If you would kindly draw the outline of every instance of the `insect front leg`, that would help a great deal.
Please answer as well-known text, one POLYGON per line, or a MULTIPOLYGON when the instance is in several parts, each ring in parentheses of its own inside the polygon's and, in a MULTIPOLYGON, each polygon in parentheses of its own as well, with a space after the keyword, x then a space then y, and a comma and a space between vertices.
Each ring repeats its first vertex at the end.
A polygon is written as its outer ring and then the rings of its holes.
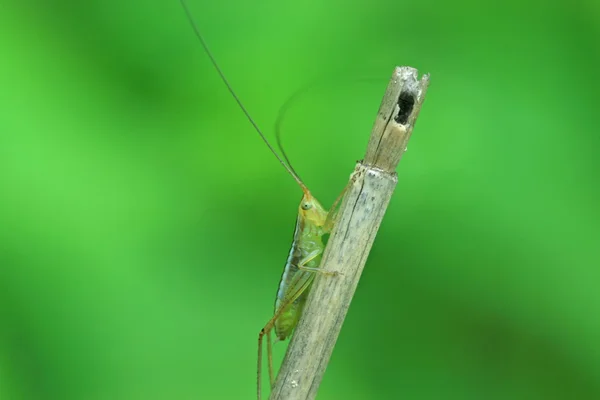
POLYGON ((333 227, 336 223, 339 210, 339 206, 341 202, 348 190, 354 183, 356 180, 356 174, 353 174, 350 180, 338 196, 332 205, 329 211, 324 225, 324 229, 329 232, 333 231, 333 227))

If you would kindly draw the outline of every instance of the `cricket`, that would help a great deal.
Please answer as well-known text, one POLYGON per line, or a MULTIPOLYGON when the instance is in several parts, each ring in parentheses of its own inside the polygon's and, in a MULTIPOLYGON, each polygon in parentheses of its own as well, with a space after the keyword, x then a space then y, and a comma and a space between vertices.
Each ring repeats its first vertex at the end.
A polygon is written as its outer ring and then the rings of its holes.
POLYGON ((271 152, 296 182, 304 194, 298 208, 298 214, 290 252, 286 261, 277 292, 273 316, 259 332, 258 341, 257 384, 257 398, 261 400, 261 391, 263 348, 263 340, 266 335, 269 379, 271 389, 275 381, 273 365, 271 333, 274 329, 277 341, 282 341, 291 336, 298 322, 312 284, 317 273, 333 277, 339 274, 339 271, 329 272, 320 269, 321 258, 324 252, 327 239, 333 228, 336 218, 336 210, 348 187, 347 185, 334 202, 330 210, 326 210, 311 193, 294 169, 278 141, 283 159, 275 150, 242 103, 212 54, 197 25, 185 0, 180 0, 182 6, 191 25, 205 52, 230 93, 255 130, 271 152))

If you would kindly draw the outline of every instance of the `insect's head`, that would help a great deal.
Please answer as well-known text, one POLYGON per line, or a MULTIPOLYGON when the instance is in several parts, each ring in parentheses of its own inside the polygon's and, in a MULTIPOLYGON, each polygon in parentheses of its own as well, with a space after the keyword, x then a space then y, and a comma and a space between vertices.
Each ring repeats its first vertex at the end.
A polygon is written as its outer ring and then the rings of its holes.
POLYGON ((304 195, 300 204, 300 209, 306 212, 310 210, 314 207, 314 199, 310 194, 309 192, 304 195))
POLYGON ((299 206, 299 211, 304 214, 311 211, 314 207, 314 205, 316 200, 312 195, 308 188, 302 184, 303 196, 299 206))
POLYGON ((313 224, 320 226, 324 224, 327 216, 327 212, 318 201, 308 190, 304 190, 304 194, 300 203, 299 208, 299 214, 304 218, 308 220, 313 224))

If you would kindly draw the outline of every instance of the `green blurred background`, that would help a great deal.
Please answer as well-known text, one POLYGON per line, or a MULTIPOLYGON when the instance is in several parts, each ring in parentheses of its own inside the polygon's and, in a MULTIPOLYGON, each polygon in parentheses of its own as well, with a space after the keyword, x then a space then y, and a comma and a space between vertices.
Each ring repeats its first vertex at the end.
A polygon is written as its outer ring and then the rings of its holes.
MULTIPOLYGON (((319 393, 319 399, 600 399, 600 176, 598 115, 600 83, 600 3, 596 1, 431 2, 311 0, 306 2, 189 0, 193 13, 216 57, 251 113, 271 138, 280 108, 292 94, 308 87, 284 115, 284 142, 297 170, 325 206, 331 204, 363 153, 381 97, 395 65, 409 65, 431 74, 432 83, 408 150, 399 167, 399 184, 376 241, 319 393)), ((265 148, 217 77, 177 1, 4 1, 0 12, 0 399, 251 399, 254 395, 257 333, 272 313, 275 292, 287 254, 301 192, 265 148)), ((277 344, 276 357, 281 361, 286 344, 277 344)))

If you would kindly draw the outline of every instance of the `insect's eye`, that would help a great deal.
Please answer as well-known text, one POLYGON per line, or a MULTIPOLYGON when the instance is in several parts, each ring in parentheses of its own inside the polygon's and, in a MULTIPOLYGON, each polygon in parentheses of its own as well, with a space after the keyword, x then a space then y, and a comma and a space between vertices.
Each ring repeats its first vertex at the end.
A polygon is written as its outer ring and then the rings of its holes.
POLYGON ((306 202, 301 205, 301 206, 303 210, 310 210, 308 209, 312 208, 312 204, 308 202, 306 202))

